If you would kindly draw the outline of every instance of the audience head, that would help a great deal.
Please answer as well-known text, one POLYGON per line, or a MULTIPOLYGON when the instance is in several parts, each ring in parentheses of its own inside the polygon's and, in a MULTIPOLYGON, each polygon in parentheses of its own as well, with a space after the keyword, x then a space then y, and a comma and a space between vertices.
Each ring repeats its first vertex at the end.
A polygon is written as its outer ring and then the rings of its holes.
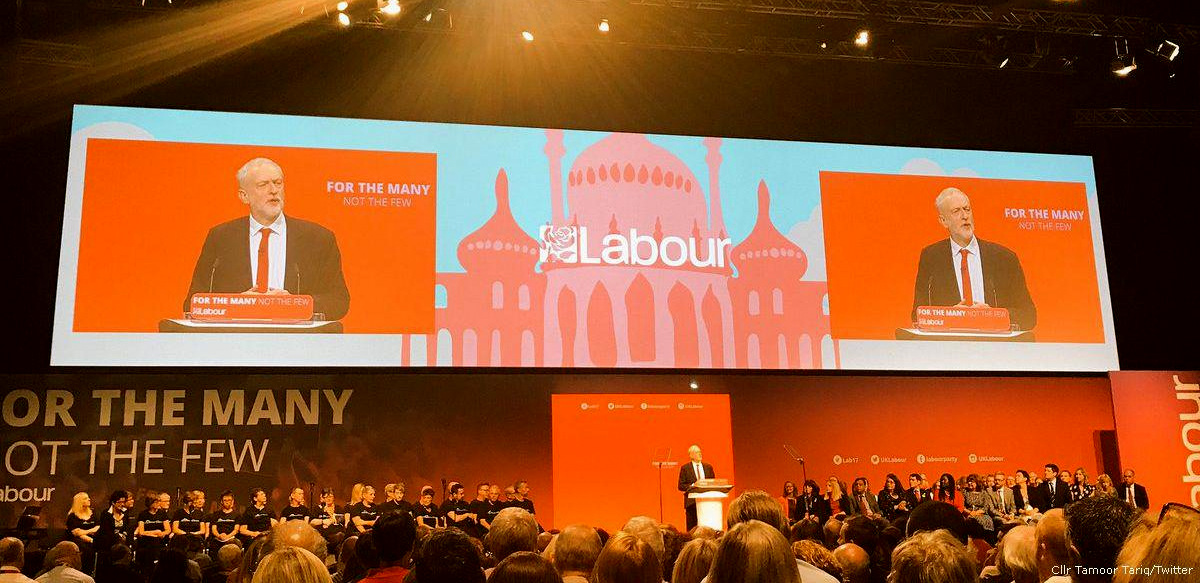
POLYGON ((230 571, 239 563, 242 553, 242 549, 235 544, 225 544, 217 551, 217 557, 219 566, 222 571, 230 571))
POLYGON ((400 562, 412 551, 416 536, 416 524, 411 514, 404 512, 388 513, 379 519, 372 530, 372 536, 381 565, 391 565, 400 562))
POLYGON ((842 521, 832 517, 823 525, 824 539, 824 543, 827 548, 832 549, 838 545, 837 541, 840 536, 842 525, 842 521))
MULTIPOLYGON (((182 552, 175 549, 168 549, 158 554, 150 579, 150 583, 176 583, 186 580, 188 567, 188 557, 182 552)), ((256 576, 255 581, 259 580, 256 576)))
POLYGON ((511 554, 500 562, 488 578, 488 583, 562 583, 562 579, 551 562, 534 552, 522 551, 511 554))
POLYGON ((673 583, 699 583, 708 573, 716 553, 718 545, 716 541, 709 539, 695 539, 685 544, 680 551, 669 579, 673 583))
POLYGON ((126 544, 118 543, 113 545, 109 551, 109 555, 108 560, 113 564, 129 565, 132 561, 133 555, 132 551, 126 544))
POLYGON ((728 529, 740 523, 757 520, 774 527, 782 533, 787 533, 787 522, 779 502, 763 491, 752 490, 744 492, 731 502, 727 511, 726 524, 728 529))
POLYGON ((1009 578, 1015 583, 1039 583, 1038 575, 1036 533, 1035 528, 1029 525, 1020 525, 1009 530, 1000 540, 997 547, 997 565, 1001 574, 1009 578))
POLYGON ((791 530, 789 540, 794 541, 804 540, 823 541, 822 525, 816 520, 811 518, 807 518, 797 522, 791 530))
MULTIPOLYGON (((1166 507, 1157 523, 1136 528, 1127 540, 1117 558, 1117 565, 1153 565, 1176 566, 1189 571, 1193 576, 1200 571, 1200 524, 1200 513, 1193 508, 1183 505, 1171 504, 1166 507)), ((1113 578, 1113 583, 1178 583, 1180 576, 1176 574, 1160 573, 1137 576, 1119 569, 1113 578)))
POLYGON ((973 557, 966 547, 946 530, 918 532, 897 546, 892 555, 892 567, 887 579, 888 583, 975 583, 979 581, 979 572, 973 557))
POLYGON ((591 578, 591 583, 660 583, 662 579, 662 570, 659 556, 651 546, 638 536, 622 530, 610 538, 598 557, 591 578))
POLYGON ((256 570, 253 579, 253 583, 327 583, 331 581, 329 573, 323 562, 314 554, 300 547, 286 546, 275 550, 263 557, 256 570))
POLYGON ((275 549, 290 546, 302 548, 310 552, 323 561, 328 553, 325 539, 310 523, 299 520, 279 522, 272 530, 267 544, 268 548, 263 552, 269 552, 275 549))
POLYGON ((842 570, 842 579, 844 583, 866 583, 870 576, 870 554, 860 546, 853 543, 846 543, 837 547, 832 554, 842 570))
POLYGON ((593 528, 582 524, 574 524, 564 528, 554 541, 553 563, 562 576, 573 575, 589 578, 602 548, 599 536, 593 528))
POLYGON ((1043 581, 1054 575, 1063 574, 1056 573, 1054 568, 1061 565, 1069 564, 1069 544, 1066 535, 1066 522, 1061 509, 1052 509, 1043 514, 1037 525, 1035 531, 1035 538, 1037 549, 1037 559, 1039 571, 1039 578, 1043 581))
POLYGON ((497 561, 501 561, 509 555, 516 552, 523 551, 537 552, 538 525, 534 517, 525 510, 517 507, 510 507, 502 510, 492 522, 492 526, 486 537, 487 547, 497 561))
POLYGON ((925 531, 947 530, 951 535, 959 540, 962 544, 966 544, 968 536, 968 527, 960 511, 953 505, 945 502, 933 501, 919 505, 910 515, 907 526, 907 535, 911 537, 918 532, 925 531))
POLYGON ((1137 511, 1130 505, 1113 497, 1088 497, 1069 505, 1064 513, 1067 524, 1067 540, 1070 545, 1072 564, 1086 567, 1088 575, 1072 576, 1076 581, 1111 581, 1111 575, 1094 576, 1089 573, 1103 572, 1116 566, 1116 559, 1137 515, 1137 511))
POLYGON ((628 520, 621 531, 634 535, 645 543, 652 549, 661 565, 665 552, 665 544, 662 532, 659 528, 657 521, 652 518, 645 516, 636 516, 628 520))
POLYGON ((689 534, 692 539, 697 539, 702 538, 715 540, 719 538, 720 532, 707 526, 698 525, 692 529, 689 534))
POLYGON ((757 520, 737 523, 721 538, 709 575, 709 583, 800 583, 800 577, 797 564, 790 546, 777 527, 757 520))
POLYGON ((879 544, 880 530, 878 523, 874 520, 866 516, 856 515, 845 520, 840 535, 840 543, 854 543, 871 554, 879 544))
POLYGON ((840 581, 843 575, 841 567, 830 550, 814 540, 802 540, 792 543, 792 551, 797 560, 803 561, 826 572, 840 581))
POLYGON ((6 537, 0 540, 0 566, 13 567, 20 569, 24 567, 24 545, 21 540, 13 537, 6 537))
POLYGON ((420 583, 481 583, 485 580, 479 556, 469 537, 458 529, 439 529, 433 531, 422 543, 414 558, 416 580, 420 583))
POLYGON ((44 558, 44 563, 47 567, 51 566, 64 565, 78 570, 82 568, 81 555, 80 549, 76 543, 68 541, 62 541, 57 544, 47 552, 44 558))

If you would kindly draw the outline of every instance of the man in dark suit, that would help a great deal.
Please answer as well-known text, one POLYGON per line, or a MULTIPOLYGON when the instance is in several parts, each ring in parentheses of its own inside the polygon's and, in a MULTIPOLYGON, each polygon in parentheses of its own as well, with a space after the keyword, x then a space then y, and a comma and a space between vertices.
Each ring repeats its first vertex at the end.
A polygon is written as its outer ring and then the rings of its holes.
POLYGON ((1070 485, 1058 478, 1059 470, 1057 464, 1047 464, 1044 469, 1044 479, 1041 489, 1039 500, 1041 504, 1038 508, 1042 512, 1055 508, 1064 508, 1070 501, 1070 485))
POLYGON ((866 478, 862 477, 857 477, 852 484, 852 493, 851 497, 853 504, 850 515, 861 515, 869 517, 880 516, 881 513, 877 498, 874 493, 871 492, 866 478))
POLYGON ((1131 469, 1126 469, 1123 474, 1123 481, 1117 488, 1117 494, 1120 499, 1127 502, 1132 506, 1145 510, 1149 509, 1149 505, 1147 493, 1145 487, 1140 484, 1135 483, 1134 478, 1135 472, 1131 469))
POLYGON ((1037 311, 1029 292, 1021 265, 1015 253, 1000 244, 978 239, 975 235, 973 216, 969 199, 962 191, 952 187, 941 191, 936 200, 939 222, 949 232, 949 237, 925 247, 921 252, 915 284, 911 318, 915 323, 917 307, 922 305, 992 307, 1009 309, 1010 321, 1022 330, 1033 330, 1037 321, 1037 311))
POLYGON ((716 477, 712 465, 702 461, 702 453, 699 445, 691 445, 688 450, 690 462, 682 465, 680 469, 678 484, 678 489, 684 493, 684 502, 686 517, 686 527, 688 532, 697 525, 696 501, 688 496, 687 491, 696 481, 703 479, 712 479, 716 477))
POLYGON ((283 173, 277 163, 265 158, 257 158, 246 163, 237 173, 239 199, 249 207, 249 215, 217 225, 209 231, 196 264, 183 309, 188 313, 193 294, 203 292, 281 295, 291 293, 312 295, 314 300, 314 311, 331 320, 341 319, 348 311, 350 298, 342 270, 340 253, 334 234, 319 224, 284 215, 283 173))

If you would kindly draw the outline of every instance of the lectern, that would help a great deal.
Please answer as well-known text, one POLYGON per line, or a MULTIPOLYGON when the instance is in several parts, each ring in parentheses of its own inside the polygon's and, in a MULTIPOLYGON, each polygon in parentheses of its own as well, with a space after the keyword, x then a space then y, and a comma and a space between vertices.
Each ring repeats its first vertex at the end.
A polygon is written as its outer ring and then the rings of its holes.
POLYGON ((695 482, 687 491, 687 496, 696 502, 697 525, 711 528, 718 531, 724 530, 724 502, 733 486, 727 479, 705 479, 695 482))

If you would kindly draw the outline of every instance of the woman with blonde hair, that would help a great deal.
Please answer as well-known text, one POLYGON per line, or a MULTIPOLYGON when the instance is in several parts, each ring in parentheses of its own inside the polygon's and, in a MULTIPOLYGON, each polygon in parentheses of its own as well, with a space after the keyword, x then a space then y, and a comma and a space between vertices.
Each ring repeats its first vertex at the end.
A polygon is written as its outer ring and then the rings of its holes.
POLYGON ((1097 476, 1096 481, 1095 488, 1093 492, 1093 496, 1116 496, 1117 494, 1115 486, 1111 478, 1106 473, 1102 473, 1097 476))
POLYGON ((1163 507, 1156 525, 1136 524, 1117 557, 1116 564, 1135 568, 1117 568, 1111 583, 1176 583, 1188 578, 1185 574, 1193 576, 1200 571, 1200 554, 1196 551, 1200 546, 1200 510, 1178 503, 1170 503, 1163 507), (1154 565, 1166 566, 1170 569, 1155 569, 1154 565))
POLYGON ((1073 478, 1070 482, 1070 493, 1072 502, 1084 499, 1092 496, 1095 487, 1088 483, 1088 476, 1086 470, 1082 467, 1078 467, 1073 474, 1073 478))
POLYGON ((708 583, 800 583, 801 579, 797 563, 790 546, 778 529, 758 520, 751 520, 736 525, 723 536, 714 557, 708 579, 708 583))
POLYGON ((682 548, 678 556, 670 579, 671 583, 700 583, 708 574, 718 546, 717 542, 713 539, 699 538, 686 543, 682 548))
POLYGON ((300 547, 284 546, 263 557, 254 573, 252 583, 331 583, 331 578, 325 565, 311 552, 300 547))
POLYGON ((827 482, 826 492, 823 505, 828 515, 820 517, 823 523, 831 517, 840 518, 851 513, 853 505, 851 500, 847 494, 845 484, 835 476, 831 476, 827 482))
POLYGON ((610 538, 598 557, 591 578, 591 583, 661 583, 662 577, 661 561, 650 545, 636 536, 621 530, 610 538))
POLYGON ((90 574, 95 572, 95 555, 94 538, 100 527, 98 522, 92 511, 90 497, 87 492, 79 492, 73 496, 71 508, 66 521, 67 535, 67 540, 77 544, 81 552, 82 571, 90 574))
POLYGON ((355 505, 361 502, 364 487, 364 483, 355 483, 352 488, 348 505, 351 506, 355 505))

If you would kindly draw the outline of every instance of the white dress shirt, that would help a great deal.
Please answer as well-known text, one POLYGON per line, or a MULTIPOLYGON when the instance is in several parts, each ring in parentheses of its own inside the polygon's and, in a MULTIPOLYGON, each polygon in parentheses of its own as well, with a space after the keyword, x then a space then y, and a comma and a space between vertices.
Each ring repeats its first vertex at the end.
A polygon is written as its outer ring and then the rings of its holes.
POLYGON ((698 462, 693 462, 693 467, 696 478, 699 480, 705 479, 706 477, 704 473, 702 463, 698 462))
POLYGON ((964 249, 968 250, 967 262, 971 285, 972 298, 975 303, 986 303, 981 260, 979 254, 979 246, 977 238, 973 237, 970 243, 965 247, 957 244, 952 237, 950 240, 951 246, 952 261, 960 295, 960 299, 965 297, 962 279, 960 250, 964 249))
POLYGON ((5 566, 7 567, 0 567, 0 583, 34 583, 34 580, 22 574, 18 568, 5 566))
POLYGON ((39 583, 95 583, 93 578, 80 571, 68 566, 63 565, 59 565, 42 575, 35 580, 39 583))
POLYGON ((286 240, 287 236, 286 221, 282 212, 270 226, 263 226, 251 215, 249 223, 249 242, 251 273, 251 283, 257 282, 258 268, 258 250, 262 236, 262 229, 270 228, 272 232, 268 241, 268 261, 269 265, 268 282, 268 287, 272 289, 282 289, 287 271, 286 260, 286 240))

